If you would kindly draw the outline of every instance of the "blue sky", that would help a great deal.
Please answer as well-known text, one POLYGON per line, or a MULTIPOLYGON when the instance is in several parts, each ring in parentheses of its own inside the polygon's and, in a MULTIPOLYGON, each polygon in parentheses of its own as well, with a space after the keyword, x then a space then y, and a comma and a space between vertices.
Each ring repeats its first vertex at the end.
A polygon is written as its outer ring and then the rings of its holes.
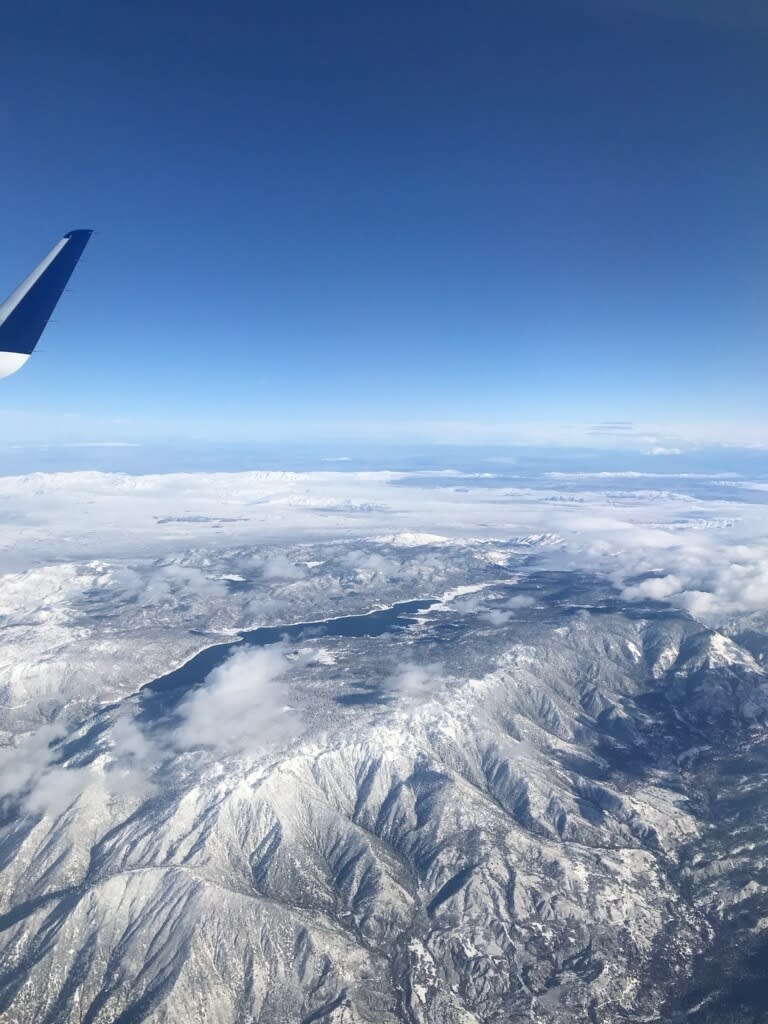
POLYGON ((765 405, 768 244, 767 17, 758 4, 647 0, 606 2, 402 3, 109 3, 44 1, 4 12, 4 54, 0 74, 0 127, 3 133, 1 290, 8 292, 66 229, 94 226, 97 232, 35 360, 1 385, 0 424, 3 440, 229 440, 386 437, 512 441, 520 423, 550 439, 608 419, 669 426, 684 436, 767 439, 765 405))

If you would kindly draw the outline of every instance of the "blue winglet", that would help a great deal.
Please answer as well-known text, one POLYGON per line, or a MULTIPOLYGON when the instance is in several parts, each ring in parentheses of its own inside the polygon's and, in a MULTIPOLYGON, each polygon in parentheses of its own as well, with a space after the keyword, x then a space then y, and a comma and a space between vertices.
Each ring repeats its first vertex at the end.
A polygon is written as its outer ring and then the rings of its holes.
POLYGON ((57 243, 45 258, 0 306, 0 377, 8 375, 21 367, 35 348, 78 261, 91 235, 91 230, 81 229, 69 232, 57 243))

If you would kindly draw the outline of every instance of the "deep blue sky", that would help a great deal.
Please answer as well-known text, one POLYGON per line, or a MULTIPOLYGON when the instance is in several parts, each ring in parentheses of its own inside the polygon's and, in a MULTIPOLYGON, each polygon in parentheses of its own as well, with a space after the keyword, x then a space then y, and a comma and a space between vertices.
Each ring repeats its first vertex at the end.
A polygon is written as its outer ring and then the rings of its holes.
POLYGON ((8 292, 64 230, 93 226, 97 232, 35 360, 0 386, 0 425, 5 439, 233 438, 378 435, 458 437, 502 437, 505 423, 538 422, 558 426, 615 419, 689 425, 716 433, 720 423, 764 424, 768 353, 768 16, 750 1, 668 0, 467 3, 237 2, 44 2, 11 5, 4 13, 0 90, 3 232, 0 291, 8 292))

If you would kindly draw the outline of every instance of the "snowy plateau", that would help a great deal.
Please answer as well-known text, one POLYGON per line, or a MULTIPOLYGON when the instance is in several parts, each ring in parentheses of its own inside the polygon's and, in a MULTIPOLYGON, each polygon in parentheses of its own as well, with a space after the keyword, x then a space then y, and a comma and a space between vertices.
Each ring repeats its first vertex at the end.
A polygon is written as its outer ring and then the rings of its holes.
POLYGON ((0 1020, 6 1024, 491 1024, 643 1021, 661 1024, 740 1024, 768 1020, 768 491, 762 481, 703 473, 545 472, 534 478, 459 472, 348 471, 131 475, 81 471, 0 478, 0 617, 0 1020))

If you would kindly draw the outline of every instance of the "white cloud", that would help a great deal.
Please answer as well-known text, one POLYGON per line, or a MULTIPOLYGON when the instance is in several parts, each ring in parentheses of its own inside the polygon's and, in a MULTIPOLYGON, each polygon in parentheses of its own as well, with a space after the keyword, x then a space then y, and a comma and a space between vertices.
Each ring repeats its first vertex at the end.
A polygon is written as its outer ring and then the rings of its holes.
POLYGON ((518 594, 507 597, 502 597, 496 592, 481 592, 455 598, 451 603, 451 610, 467 616, 477 614, 481 620, 493 626, 501 626, 511 621, 519 610, 533 606, 536 602, 531 596, 523 594, 518 594))
POLYGON ((255 562, 255 567, 259 569, 263 578, 267 580, 283 580, 290 581, 304 579, 307 575, 306 567, 293 562, 285 555, 281 553, 275 553, 255 562))
POLYGON ((27 812, 49 814, 55 816, 63 812, 87 789, 96 787, 105 798, 114 795, 142 800, 157 790, 150 776, 164 755, 140 730, 128 713, 118 715, 102 736, 110 751, 96 763, 83 768, 56 763, 62 750, 55 743, 66 736, 64 724, 47 724, 37 729, 14 748, 6 748, 0 752, 0 796, 12 796, 20 799, 27 812))
POLYGON ((345 565, 362 574, 371 573, 382 575, 392 575, 400 570, 401 564, 396 560, 377 552, 371 552, 354 549, 342 556, 342 561, 345 565))
POLYGON ((93 781, 93 774, 90 768, 53 768, 40 776, 24 801, 24 809, 33 814, 45 814, 56 817, 69 808, 88 787, 93 781))
POLYGON ((174 735, 174 741, 180 749, 212 748, 226 753, 254 753, 275 743, 282 742, 298 734, 303 726, 300 715, 288 706, 283 680, 291 665, 281 644, 262 648, 245 648, 238 650, 222 665, 213 670, 206 679, 205 685, 190 695, 181 706, 182 723, 174 735))
POLYGON ((51 765, 56 755, 52 747, 55 741, 62 739, 66 731, 60 724, 45 724, 14 747, 0 750, 0 796, 19 795, 36 782, 51 765))
POLYGON ((628 599, 649 598, 662 601, 674 594, 678 594, 684 589, 681 580, 676 576, 672 574, 666 576, 649 578, 637 584, 625 587, 623 591, 623 596, 628 599))
POLYGON ((445 671, 443 665, 437 662, 421 664, 411 661, 406 661, 396 667, 394 671, 384 680, 384 688, 406 697, 414 697, 430 695, 439 688, 445 677, 445 671))
POLYGON ((604 528, 589 542, 582 532, 582 543, 571 537, 570 548, 561 560, 572 567, 589 568, 612 578, 627 599, 651 598, 669 601, 710 625, 725 625, 745 617, 756 615, 768 616, 768 527, 760 520, 748 527, 753 534, 745 536, 745 525, 738 530, 700 529, 693 528, 678 530, 651 529, 616 519, 621 528, 610 531, 604 528), (648 573, 654 575, 639 583, 627 584, 627 579, 648 573))
POLYGON ((169 603, 179 592, 187 592, 198 598, 223 598, 229 593, 224 582, 218 579, 209 578, 200 568, 172 563, 159 566, 148 578, 142 593, 142 600, 144 604, 155 605, 169 603))
POLYGON ((167 754, 139 728, 129 713, 123 713, 116 718, 109 731, 110 756, 105 768, 104 783, 108 791, 112 794, 135 799, 143 799, 154 794, 158 788, 152 777, 154 771, 167 754))

